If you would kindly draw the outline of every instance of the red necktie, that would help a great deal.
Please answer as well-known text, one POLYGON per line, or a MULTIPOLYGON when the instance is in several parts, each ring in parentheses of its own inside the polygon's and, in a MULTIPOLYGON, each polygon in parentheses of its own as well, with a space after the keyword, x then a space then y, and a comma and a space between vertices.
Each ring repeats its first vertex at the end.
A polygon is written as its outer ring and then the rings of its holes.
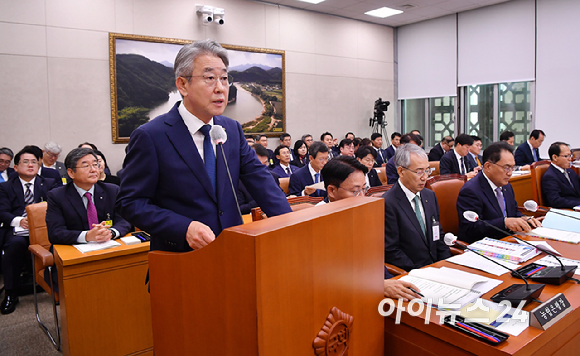
POLYGON ((93 227, 93 224, 98 224, 99 222, 96 208, 91 198, 91 193, 87 192, 83 195, 88 199, 87 206, 87 214, 89 229, 90 231, 93 227))

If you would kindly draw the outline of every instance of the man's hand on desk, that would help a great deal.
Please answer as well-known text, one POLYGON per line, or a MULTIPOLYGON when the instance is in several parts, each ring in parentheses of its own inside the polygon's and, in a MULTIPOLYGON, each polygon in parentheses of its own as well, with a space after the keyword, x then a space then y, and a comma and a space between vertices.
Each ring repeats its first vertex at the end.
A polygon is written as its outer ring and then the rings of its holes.
POLYGON ((515 232, 531 232, 532 228, 541 227, 541 224, 539 220, 535 218, 525 216, 527 217, 509 218, 505 218, 505 225, 508 230, 515 232))
POLYGON ((187 231, 186 238, 188 244, 193 250, 200 249, 215 240, 215 236, 212 230, 206 225, 200 222, 192 221, 189 226, 187 231))
POLYGON ((420 292, 419 288, 411 283, 404 281, 393 279, 384 280, 384 293, 385 297, 396 299, 402 298, 406 301, 419 298, 421 297, 408 288, 412 288, 416 291, 420 292))
POLYGON ((93 228, 87 232, 85 238, 87 242, 91 241, 102 242, 108 241, 112 238, 112 234, 105 222, 101 222, 100 224, 93 224, 93 228))

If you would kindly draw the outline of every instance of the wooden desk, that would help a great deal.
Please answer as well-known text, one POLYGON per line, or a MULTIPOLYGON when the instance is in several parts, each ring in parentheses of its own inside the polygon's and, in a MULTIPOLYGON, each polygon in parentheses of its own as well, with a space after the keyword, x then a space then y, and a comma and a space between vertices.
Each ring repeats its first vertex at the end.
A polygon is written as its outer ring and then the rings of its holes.
POLYGON ((528 200, 534 200, 532 189, 531 175, 532 174, 528 173, 523 175, 512 177, 509 181, 513 188, 515 196, 516 201, 518 204, 518 206, 523 206, 524 202, 528 200))
POLYGON ((153 344, 149 293, 145 281, 148 265, 149 243, 128 246, 119 240, 121 246, 115 248, 91 252, 83 254, 71 245, 54 245, 54 253, 58 271, 60 299, 63 355, 153 355, 153 344))
MULTIPOLYGON (((439 325, 439 316, 432 310, 429 324, 425 325, 425 313, 419 317, 412 317, 405 312, 402 313, 401 324, 395 325, 394 315, 385 318, 385 349, 388 355, 480 355, 490 356, 499 355, 577 355, 580 348, 580 286, 570 280, 559 286, 547 284, 538 300, 545 301, 559 292, 564 293, 574 310, 557 323, 546 331, 529 327, 518 336, 511 335, 507 341, 498 346, 492 346, 468 336, 446 326, 439 325)), ((499 277, 477 270, 443 261, 431 265, 435 267, 447 266, 497 279, 506 281, 481 297, 486 300, 499 291, 514 283, 521 284, 521 280, 511 277, 509 273, 503 275, 499 277)), ((580 246, 548 240, 550 244, 567 258, 580 259, 580 246)), ((538 306, 538 303, 529 303, 524 309, 529 311, 538 306)), ((530 261, 544 257, 543 253, 530 261)), ((542 240, 534 238, 528 238, 532 240, 542 240)), ((507 241, 514 242, 511 238, 507 241)))

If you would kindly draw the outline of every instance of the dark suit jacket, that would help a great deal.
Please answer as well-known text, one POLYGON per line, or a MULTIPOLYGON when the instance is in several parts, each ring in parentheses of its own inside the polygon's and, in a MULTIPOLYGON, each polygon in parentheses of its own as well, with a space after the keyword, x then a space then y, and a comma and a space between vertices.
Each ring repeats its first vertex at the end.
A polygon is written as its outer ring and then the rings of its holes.
MULTIPOLYGON (((53 169, 57 170, 61 177, 68 177, 68 175, 67 171, 63 162, 57 161, 56 160, 55 164, 52 169, 53 169)), ((43 169, 45 168, 43 164, 43 169)))
POLYGON ((444 154, 446 153, 442 147, 440 143, 439 143, 432 148, 429 153, 428 156, 429 161, 440 161, 444 154))
MULTIPOLYGON (((76 244, 79 234, 83 231, 90 230, 87 215, 87 211, 73 183, 52 190, 48 194, 48 200, 46 218, 47 230, 49 239, 52 244, 65 244, 69 245, 76 244)), ((131 230, 131 225, 120 216, 115 210, 116 199, 119 191, 119 186, 98 181, 94 187, 94 194, 93 198, 99 221, 113 220, 113 227, 119 232, 121 237, 127 234, 131 230)))
MULTIPOLYGON (((527 140, 525 142, 518 146, 514 154, 515 164, 519 166, 529 165, 535 162, 532 152, 527 140)), ((541 160, 539 153, 539 149, 534 149, 536 153, 536 157, 538 158, 538 161, 541 160)))
POLYGON ((299 168, 301 168, 308 164, 309 162, 309 157, 307 154, 302 160, 298 157, 291 161, 290 163, 295 166, 299 168))
MULTIPOLYGON (((456 158, 454 150, 450 150, 441 157, 440 162, 440 175, 451 174, 461 174, 460 166, 456 158)), ((473 170, 473 166, 471 166, 470 161, 466 156, 464 160, 465 164, 466 173, 467 173, 473 170)))
MULTIPOLYGON (((272 154, 273 162, 274 162, 274 166, 279 165, 280 162, 278 158, 277 159, 273 152, 272 154)), ((292 148, 289 148, 289 149, 291 156, 291 160, 292 162, 295 158, 294 152, 292 148)))
MULTIPOLYGON (((0 247, 3 246, 4 239, 8 235, 12 235, 13 229, 10 225, 11 221, 16 217, 23 215, 25 211, 24 192, 22 185, 17 174, 11 176, 7 182, 0 183, 0 223, 3 223, 3 227, 0 230, 0 247)), ((52 179, 36 176, 34 184, 34 202, 37 203, 47 200, 48 191, 56 187, 56 182, 52 179)))
MULTIPOLYGON (((473 211, 479 215, 479 220, 484 220, 500 229, 507 230, 505 226, 503 214, 496 197, 483 173, 479 172, 475 177, 470 180, 461 188, 457 201, 457 207, 459 222, 458 238, 463 241, 471 243, 479 240, 485 237, 500 239, 506 235, 486 225, 481 221, 471 222, 467 221, 463 216, 464 211, 473 211)), ((502 188, 506 207, 506 213, 507 217, 518 217, 523 215, 519 212, 512 185, 508 184, 502 188)))
MULTIPOLYGON (((217 237, 223 229, 242 223, 237 209, 220 146, 216 148, 217 196, 213 189, 202 159, 188 129, 178 111, 179 101, 169 112, 158 117, 133 131, 125 158, 120 191, 117 200, 117 209, 124 218, 135 226, 151 233, 151 250, 158 250, 183 252, 191 250, 186 240, 186 233, 191 221, 197 221, 209 226, 217 237)), ((223 116, 215 116, 214 124, 223 126, 228 137, 223 146, 235 190, 240 179, 262 209, 269 217, 292 212, 283 192, 275 184, 266 166, 261 164, 254 151, 246 142, 241 126, 238 122, 223 116)))
MULTIPOLYGON (((276 173, 280 178, 285 178, 290 177, 290 174, 289 174, 281 167, 279 163, 272 169, 272 172, 276 173)), ((290 165, 290 169, 293 174, 295 172, 300 168, 293 165, 290 165)))
POLYGON ((580 177, 571 169, 567 169, 568 174, 573 185, 573 188, 565 176, 565 175, 552 165, 548 169, 544 174, 541 181, 542 193, 547 206, 557 208, 566 208, 570 209, 576 206, 580 205, 580 177))
POLYGON ((440 237, 438 241, 433 241, 433 221, 439 222, 439 211, 438 204, 435 194, 426 188, 421 191, 421 199, 425 215, 426 234, 421 230, 420 225, 415 213, 404 192, 399 182, 383 195, 385 202, 385 262, 406 270, 420 268, 451 256, 449 247, 444 243, 443 232, 439 226, 439 233, 440 237))
POLYGON ((371 187, 380 186, 383 184, 378 176, 378 174, 374 168, 368 172, 369 183, 371 187))
MULTIPOLYGON (((480 165, 477 164, 477 162, 471 153, 466 154, 466 158, 468 162, 471 169, 472 170, 480 165)), ((483 164, 482 156, 480 155, 476 156, 478 157, 479 161, 483 164)))
POLYGON ((238 199, 238 203, 240 207, 241 214, 249 214, 254 207, 255 209, 258 205, 257 204, 251 195, 247 190, 241 181, 240 181, 238 185, 237 194, 238 199))
POLYGON ((395 150, 391 144, 389 147, 384 150, 385 156, 387 157, 385 157, 387 161, 392 157, 394 156, 396 151, 395 150))
POLYGON ((396 166, 394 161, 394 157, 393 157, 391 158, 390 158, 385 168, 387 177, 387 184, 394 184, 398 181, 399 177, 396 166))
MULTIPOLYGON (((383 163, 387 163, 388 159, 385 150, 381 149, 377 149, 379 150, 375 150, 377 155, 375 161, 375 167, 381 167, 383 163)), ((373 149, 375 149, 374 146, 373 149)))
POLYGON ((9 167, 6 169, 6 173, 9 181, 10 177, 11 179, 11 175, 14 171, 15 172, 13 168, 9 167))
MULTIPOLYGON (((307 165, 298 170, 290 176, 289 185, 289 191, 290 195, 300 196, 302 192, 306 186, 314 184, 314 180, 313 180, 309 170, 309 166, 307 165)), ((326 191, 322 190, 318 190, 309 196, 316 197, 326 197, 327 195, 326 191)), ((323 181, 322 175, 320 175, 320 180, 323 181)))

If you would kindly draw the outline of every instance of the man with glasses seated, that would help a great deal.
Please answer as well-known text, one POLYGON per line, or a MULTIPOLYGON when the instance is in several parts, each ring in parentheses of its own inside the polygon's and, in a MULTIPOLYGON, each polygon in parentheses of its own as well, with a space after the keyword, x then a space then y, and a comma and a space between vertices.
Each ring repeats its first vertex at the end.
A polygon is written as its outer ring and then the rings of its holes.
POLYGON ((318 141, 313 143, 309 148, 309 164, 297 170, 290 176, 289 185, 289 191, 290 195, 302 196, 325 197, 327 196, 327 192, 323 190, 312 188, 311 185, 324 181, 323 176, 321 173, 322 168, 326 165, 329 160, 329 148, 325 143, 318 141))
POLYGON ((540 222, 534 218, 528 219, 519 212, 513 189, 509 181, 515 166, 513 147, 504 141, 491 144, 484 152, 482 157, 483 163, 483 168, 474 178, 470 180, 461 188, 457 200, 457 208, 459 220, 458 238, 463 241, 471 243, 487 237, 500 239, 506 236, 502 233, 485 224, 481 219, 500 229, 515 232, 529 232, 533 228, 541 226, 540 222), (464 211, 472 211, 478 214, 478 221, 471 222, 465 219, 463 215, 464 211))
MULTIPOLYGON (((344 199, 357 196, 364 196, 368 188, 364 178, 368 171, 367 166, 355 158, 347 156, 338 156, 327 163, 322 169, 322 173, 325 178, 324 184, 328 195, 324 201, 320 202, 317 206, 323 205, 344 199)), ((384 268, 384 296, 392 298, 402 298, 406 300, 414 299, 420 297, 408 288, 411 288, 420 292, 419 288, 408 282, 397 280, 390 280, 393 276, 384 268)), ((375 163, 373 159, 371 166, 375 163)), ((368 147, 370 150, 374 149, 368 147)))
POLYGON ((399 178, 396 184, 383 195, 385 202, 385 262, 391 264, 408 271, 428 265, 451 256, 450 249, 444 242, 439 220, 439 209, 436 196, 432 191, 424 188, 428 177, 432 170, 429 164, 428 157, 422 148, 416 145, 408 144, 398 148, 394 157, 399 178))
MULTIPOLYGON (((97 242, 103 242, 122 237, 130 231, 131 226, 114 210, 119 187, 113 184, 105 183, 99 180, 99 163, 96 155, 93 150, 86 148, 75 148, 65 157, 65 164, 68 174, 71 178, 72 183, 49 192, 46 217, 47 229, 49 239, 52 244, 65 244, 69 245, 87 243, 92 241, 97 242)), ((53 268, 53 286, 57 281, 56 268, 53 268)), ((56 286, 55 291, 59 291, 56 286)))
POLYGON ((14 158, 14 167, 15 173, 11 175, 9 180, 0 184, 0 222, 3 226, 0 230, 0 249, 4 252, 2 260, 2 269, 4 277, 5 297, 0 306, 0 313, 8 314, 14 311, 19 301, 18 296, 19 277, 27 257, 29 244, 28 221, 25 209, 27 205, 45 201, 49 190, 56 187, 55 179, 45 178, 37 175, 42 157, 42 150, 35 146, 25 146, 14 158))
POLYGON ((9 166, 12 160, 14 155, 12 150, 6 147, 2 147, 0 150, 0 183, 8 181, 10 174, 15 170, 9 166))
POLYGON ((580 204, 580 178, 571 167, 572 154, 568 144, 561 142, 555 142, 550 146, 548 151, 551 161, 551 165, 542 177, 541 186, 542 193, 545 199, 547 206, 557 208, 566 208, 571 209, 580 204))

